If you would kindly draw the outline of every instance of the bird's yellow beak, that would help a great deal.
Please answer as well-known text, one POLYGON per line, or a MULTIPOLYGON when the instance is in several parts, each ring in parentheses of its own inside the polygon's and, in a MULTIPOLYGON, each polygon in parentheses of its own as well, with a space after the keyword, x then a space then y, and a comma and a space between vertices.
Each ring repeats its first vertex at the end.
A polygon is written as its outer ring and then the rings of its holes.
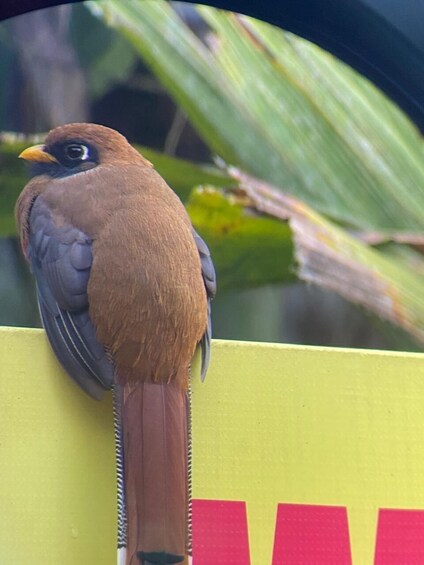
POLYGON ((35 145, 26 149, 20 153, 19 158, 23 159, 27 161, 41 163, 58 163, 57 159, 45 150, 44 145, 35 145))

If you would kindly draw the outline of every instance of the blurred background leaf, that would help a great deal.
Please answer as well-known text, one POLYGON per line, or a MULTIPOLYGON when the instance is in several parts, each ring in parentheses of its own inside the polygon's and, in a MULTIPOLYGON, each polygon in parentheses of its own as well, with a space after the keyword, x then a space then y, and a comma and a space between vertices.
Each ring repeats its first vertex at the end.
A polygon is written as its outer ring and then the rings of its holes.
POLYGON ((99 20, 91 17, 88 11, 81 5, 77 4, 73 9, 72 16, 70 20, 69 34, 70 40, 75 50, 85 75, 90 95, 95 98, 101 96, 109 87, 117 82, 124 81, 135 67, 137 60, 137 54, 123 37, 114 34, 99 20))

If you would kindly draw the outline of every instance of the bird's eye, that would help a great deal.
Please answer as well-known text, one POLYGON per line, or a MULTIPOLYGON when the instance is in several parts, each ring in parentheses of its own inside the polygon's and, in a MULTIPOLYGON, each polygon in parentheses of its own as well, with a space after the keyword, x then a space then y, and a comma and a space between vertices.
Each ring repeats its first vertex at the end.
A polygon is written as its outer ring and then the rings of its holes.
POLYGON ((89 152, 88 147, 82 144, 77 143, 73 143, 66 146, 64 150, 65 156, 68 160, 73 161, 83 161, 89 158, 89 152))

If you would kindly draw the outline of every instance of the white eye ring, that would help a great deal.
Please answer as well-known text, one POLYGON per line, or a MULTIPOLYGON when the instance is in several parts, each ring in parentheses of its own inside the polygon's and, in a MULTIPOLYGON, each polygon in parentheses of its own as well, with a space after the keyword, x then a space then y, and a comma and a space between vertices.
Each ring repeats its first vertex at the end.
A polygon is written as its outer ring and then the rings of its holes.
POLYGON ((65 149, 65 153, 66 157, 72 161, 83 161, 89 159, 89 151, 88 147, 82 144, 78 143, 74 143, 68 145, 65 149), (72 151, 77 152, 72 155, 72 151))

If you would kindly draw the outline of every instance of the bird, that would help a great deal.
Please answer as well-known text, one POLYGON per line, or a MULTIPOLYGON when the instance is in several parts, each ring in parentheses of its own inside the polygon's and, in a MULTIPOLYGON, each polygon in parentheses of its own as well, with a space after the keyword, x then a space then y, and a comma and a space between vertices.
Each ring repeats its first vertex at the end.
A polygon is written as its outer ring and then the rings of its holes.
POLYGON ((118 506, 118 563, 124 565, 148 565, 191 562, 191 442, 190 381, 192 360, 197 351, 201 351, 201 376, 203 381, 209 364, 211 343, 211 301, 216 292, 216 274, 208 247, 193 227, 182 202, 150 163, 117 131, 99 124, 73 123, 56 127, 49 132, 42 144, 29 147, 18 156, 29 164, 30 179, 17 200, 15 214, 23 252, 35 280, 40 316, 52 348, 65 370, 84 391, 98 401, 106 390, 113 390, 117 460, 118 506))

